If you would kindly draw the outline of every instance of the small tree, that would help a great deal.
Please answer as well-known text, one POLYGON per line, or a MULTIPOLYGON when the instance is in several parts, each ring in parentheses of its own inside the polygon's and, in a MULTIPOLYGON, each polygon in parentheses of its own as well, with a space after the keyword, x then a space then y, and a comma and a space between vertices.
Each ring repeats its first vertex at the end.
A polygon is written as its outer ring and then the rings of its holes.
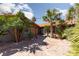
POLYGON ((60 20, 61 12, 60 14, 59 10, 55 9, 51 9, 47 10, 47 11, 45 16, 43 16, 43 20, 49 23, 50 23, 50 30, 51 36, 49 37, 54 37, 54 35, 53 35, 55 32, 56 28, 55 24, 56 26, 55 22, 56 24, 56 20, 60 20))

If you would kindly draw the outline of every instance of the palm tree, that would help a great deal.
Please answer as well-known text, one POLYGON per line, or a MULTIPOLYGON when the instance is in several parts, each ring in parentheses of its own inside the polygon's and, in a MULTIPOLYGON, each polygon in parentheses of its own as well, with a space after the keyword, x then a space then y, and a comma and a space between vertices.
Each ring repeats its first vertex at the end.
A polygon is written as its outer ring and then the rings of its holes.
POLYGON ((29 34, 31 35, 31 28, 34 26, 32 24, 34 23, 36 19, 35 18, 34 16, 32 19, 34 21, 32 21, 25 16, 23 12, 20 11, 15 15, 20 18, 20 19, 23 23, 23 30, 19 31, 18 29, 19 35, 19 39, 21 37, 22 33, 24 30, 25 29, 29 30, 29 34))
POLYGON ((59 10, 55 9, 49 9, 49 11, 48 9, 46 13, 47 13, 44 17, 43 15, 43 20, 48 22, 49 24, 50 22, 50 32, 51 36, 49 37, 54 37, 53 33, 55 33, 55 24, 56 20, 59 20, 60 18, 61 12, 60 14, 59 10))
POLYGON ((78 19, 79 17, 79 3, 75 3, 74 7, 75 9, 76 19, 78 19))
POLYGON ((71 25, 76 23, 74 23, 75 17, 75 8, 74 7, 70 7, 67 13, 66 20, 69 21, 68 24, 70 22, 71 25))
POLYGON ((8 29, 12 29, 14 31, 11 31, 11 32, 14 37, 17 43, 19 41, 23 32, 24 27, 25 28, 29 28, 31 23, 33 22, 29 22, 31 21, 26 17, 25 17, 24 13, 20 12, 19 12, 15 15, 11 15, 13 14, 8 15, 10 14, 5 14, 1 16, 0 14, 0 23, 2 19, 2 22, 4 23, 0 24, 1 29, 0 30, 0 35, 1 35, 7 31, 8 29))

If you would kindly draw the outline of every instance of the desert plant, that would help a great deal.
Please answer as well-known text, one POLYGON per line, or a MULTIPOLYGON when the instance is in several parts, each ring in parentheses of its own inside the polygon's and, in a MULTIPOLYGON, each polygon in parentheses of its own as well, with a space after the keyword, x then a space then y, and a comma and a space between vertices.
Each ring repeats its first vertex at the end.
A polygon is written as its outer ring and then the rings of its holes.
POLYGON ((58 9, 50 9, 48 10, 47 11, 45 16, 43 16, 43 20, 49 23, 50 23, 50 29, 51 37, 53 37, 53 33, 55 33, 55 22, 56 20, 60 20, 61 16, 60 18, 61 14, 58 9))
POLYGON ((78 22, 75 27, 67 28, 64 32, 64 34, 69 41, 71 42, 71 46, 70 55, 79 55, 79 22, 78 22))

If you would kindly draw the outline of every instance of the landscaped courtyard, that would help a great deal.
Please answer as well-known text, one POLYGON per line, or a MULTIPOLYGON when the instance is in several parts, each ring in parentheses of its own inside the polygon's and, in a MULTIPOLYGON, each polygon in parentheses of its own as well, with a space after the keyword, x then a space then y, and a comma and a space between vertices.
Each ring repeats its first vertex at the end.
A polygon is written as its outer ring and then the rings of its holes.
POLYGON ((18 3, 14 3, 8 4, 3 3, 1 4, 0 5, 0 56, 79 56, 79 3, 75 3, 73 6, 68 3, 66 4, 56 4, 58 3, 54 4, 52 3, 50 4, 43 4, 41 3, 37 4, 33 4, 21 3, 23 4, 18 3), (30 5, 31 7, 31 8, 29 7, 30 5), (62 10, 65 9, 67 10, 62 10), (64 7, 65 6, 67 7, 64 7))

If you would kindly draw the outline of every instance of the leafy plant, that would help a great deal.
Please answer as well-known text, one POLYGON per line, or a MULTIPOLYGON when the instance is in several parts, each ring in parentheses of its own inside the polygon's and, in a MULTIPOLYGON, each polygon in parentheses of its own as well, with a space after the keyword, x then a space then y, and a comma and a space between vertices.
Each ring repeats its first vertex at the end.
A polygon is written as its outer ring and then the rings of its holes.
POLYGON ((25 18, 24 12, 23 14, 20 10, 16 15, 11 15, 13 14, 9 15, 9 14, 0 15, 0 35, 6 34, 4 33, 6 32, 11 28, 13 28, 14 36, 15 34, 15 39, 18 40, 20 39, 20 35, 21 35, 24 28, 28 28, 31 27, 32 22, 26 17, 25 18))
POLYGON ((61 19, 60 15, 61 17, 61 12, 57 9, 48 9, 45 15, 42 17, 44 21, 48 22, 49 24, 50 22, 50 32, 51 36, 49 37, 55 37, 53 35, 55 32, 55 26, 56 20, 60 20, 61 19))
POLYGON ((76 27, 67 28, 64 32, 64 36, 66 36, 66 38, 70 41, 72 45, 71 48, 70 55, 79 55, 79 22, 74 26, 76 27))

